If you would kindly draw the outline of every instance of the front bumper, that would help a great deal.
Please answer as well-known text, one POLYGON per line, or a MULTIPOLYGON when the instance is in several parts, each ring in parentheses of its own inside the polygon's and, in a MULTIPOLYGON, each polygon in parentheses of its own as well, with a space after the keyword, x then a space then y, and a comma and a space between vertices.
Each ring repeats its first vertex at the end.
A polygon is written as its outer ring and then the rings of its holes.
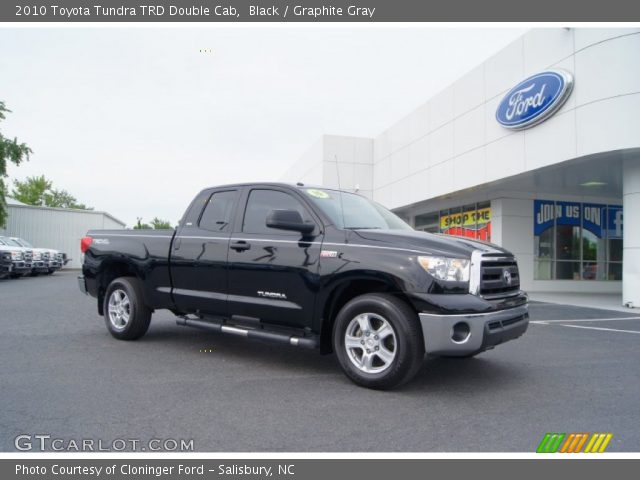
POLYGON ((461 314, 439 314, 423 313, 419 314, 427 354, 450 356, 468 356, 492 348, 497 345, 519 337, 527 330, 529 322, 528 305, 524 304, 516 307, 483 313, 461 314))
POLYGON ((33 267, 32 263, 28 262, 20 261, 15 261, 17 262, 13 262, 13 269, 12 273, 14 274, 27 275, 31 273, 33 269, 33 267))
POLYGON ((32 264, 32 268, 35 272, 42 273, 48 272, 48 268, 47 264, 43 261, 34 261, 32 264))

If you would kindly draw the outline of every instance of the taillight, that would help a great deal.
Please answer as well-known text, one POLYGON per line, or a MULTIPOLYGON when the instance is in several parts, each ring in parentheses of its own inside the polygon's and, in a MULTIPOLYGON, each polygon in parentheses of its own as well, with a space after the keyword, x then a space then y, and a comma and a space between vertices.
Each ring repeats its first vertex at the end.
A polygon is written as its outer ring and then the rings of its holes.
POLYGON ((81 239, 81 243, 80 245, 81 251, 83 254, 87 251, 91 244, 93 240, 92 237, 90 237, 86 236, 81 239))

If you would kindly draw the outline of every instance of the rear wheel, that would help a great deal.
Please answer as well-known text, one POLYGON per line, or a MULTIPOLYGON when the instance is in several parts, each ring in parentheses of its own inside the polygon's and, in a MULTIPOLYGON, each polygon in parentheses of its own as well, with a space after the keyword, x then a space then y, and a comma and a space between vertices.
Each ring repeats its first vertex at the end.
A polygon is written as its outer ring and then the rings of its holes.
POLYGON ((111 335, 118 339, 125 340, 134 340, 143 336, 149 328, 152 311, 144 303, 142 292, 142 288, 138 279, 131 277, 121 277, 112 281, 108 287, 105 296, 104 316, 106 325, 111 335))
POLYGON ((424 346, 417 316, 407 304, 391 295, 381 294, 368 294, 354 298, 343 307, 337 316, 334 329, 333 344, 341 366, 346 375, 357 384, 365 387, 377 389, 391 389, 411 379, 421 366, 424 358, 424 346))

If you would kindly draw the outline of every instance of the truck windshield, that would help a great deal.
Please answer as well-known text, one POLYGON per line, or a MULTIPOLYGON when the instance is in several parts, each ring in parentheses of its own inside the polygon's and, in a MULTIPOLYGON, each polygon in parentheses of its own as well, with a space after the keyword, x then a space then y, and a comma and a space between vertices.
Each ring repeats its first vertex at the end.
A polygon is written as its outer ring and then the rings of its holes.
POLYGON ((5 237, 3 239, 5 244, 9 246, 23 247, 23 245, 22 245, 14 239, 13 239, 5 237))
POLYGON ((402 230, 414 230, 396 215, 380 205, 359 195, 335 190, 309 188, 303 190, 307 197, 325 213, 338 228, 351 229, 379 229, 402 230))

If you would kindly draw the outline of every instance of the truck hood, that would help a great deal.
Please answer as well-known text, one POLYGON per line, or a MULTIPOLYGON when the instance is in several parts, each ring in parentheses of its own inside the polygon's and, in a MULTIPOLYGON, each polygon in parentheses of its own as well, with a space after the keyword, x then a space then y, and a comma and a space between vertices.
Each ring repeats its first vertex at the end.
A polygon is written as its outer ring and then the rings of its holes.
POLYGON ((0 251, 15 251, 24 252, 29 250, 22 247, 10 246, 4 245, 0 245, 0 251))
POLYGON ((508 251, 496 245, 476 240, 446 235, 434 234, 419 231, 399 230, 356 230, 352 233, 369 243, 398 248, 404 247, 421 251, 435 255, 454 257, 469 258, 474 250, 479 250, 483 253, 490 253, 512 255, 508 251))

